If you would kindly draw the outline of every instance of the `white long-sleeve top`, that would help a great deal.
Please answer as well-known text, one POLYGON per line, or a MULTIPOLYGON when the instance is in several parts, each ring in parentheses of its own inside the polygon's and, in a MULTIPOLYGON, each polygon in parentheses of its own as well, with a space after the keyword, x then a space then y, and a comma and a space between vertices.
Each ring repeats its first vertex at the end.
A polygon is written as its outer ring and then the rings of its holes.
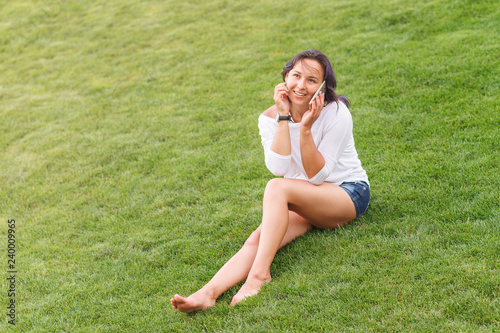
POLYGON ((337 103, 333 102, 325 107, 316 121, 312 125, 311 132, 313 139, 318 150, 322 155, 325 161, 324 167, 312 178, 308 178, 302 163, 300 149, 300 123, 289 123, 289 128, 291 144, 291 154, 287 156, 279 155, 270 149, 277 129, 277 123, 275 119, 263 115, 259 116, 259 129, 264 149, 266 167, 276 176, 283 176, 287 178, 306 180, 315 185, 327 182, 339 185, 345 182, 364 181, 369 184, 367 174, 363 168, 356 152, 352 130, 353 124, 350 112, 343 102, 337 103))

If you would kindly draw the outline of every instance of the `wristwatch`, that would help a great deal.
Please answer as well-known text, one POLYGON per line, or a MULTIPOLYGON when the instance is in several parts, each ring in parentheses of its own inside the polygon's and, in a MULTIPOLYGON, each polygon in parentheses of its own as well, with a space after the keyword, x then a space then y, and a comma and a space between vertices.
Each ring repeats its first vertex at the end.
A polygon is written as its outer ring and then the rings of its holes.
POLYGON ((290 114, 287 116, 282 116, 278 114, 280 113, 277 113, 276 118, 276 122, 284 121, 285 120, 293 122, 293 118, 292 117, 290 114))

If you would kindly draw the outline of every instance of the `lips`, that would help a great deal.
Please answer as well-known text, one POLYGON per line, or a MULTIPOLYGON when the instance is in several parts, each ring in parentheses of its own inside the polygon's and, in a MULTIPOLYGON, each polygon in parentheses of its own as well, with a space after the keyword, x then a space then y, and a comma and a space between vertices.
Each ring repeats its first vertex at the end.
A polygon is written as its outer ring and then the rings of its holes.
POLYGON ((303 97, 307 95, 305 94, 303 94, 296 91, 293 91, 295 95, 300 96, 298 97, 303 97))

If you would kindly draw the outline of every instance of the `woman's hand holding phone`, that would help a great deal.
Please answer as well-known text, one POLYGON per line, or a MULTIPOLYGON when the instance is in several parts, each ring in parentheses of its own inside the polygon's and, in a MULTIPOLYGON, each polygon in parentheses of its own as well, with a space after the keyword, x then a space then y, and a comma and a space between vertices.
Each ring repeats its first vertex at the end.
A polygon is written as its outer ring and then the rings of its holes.
POLYGON ((288 98, 288 93, 289 91, 286 85, 286 83, 279 83, 275 88, 274 97, 275 105, 277 106, 278 112, 281 116, 288 116, 290 111, 290 102, 288 98))
POLYGON ((311 101, 309 105, 309 110, 305 112, 302 118, 301 125, 302 127, 310 129, 315 121, 319 118, 321 112, 324 107, 325 95, 323 91, 318 90, 318 91, 311 101))

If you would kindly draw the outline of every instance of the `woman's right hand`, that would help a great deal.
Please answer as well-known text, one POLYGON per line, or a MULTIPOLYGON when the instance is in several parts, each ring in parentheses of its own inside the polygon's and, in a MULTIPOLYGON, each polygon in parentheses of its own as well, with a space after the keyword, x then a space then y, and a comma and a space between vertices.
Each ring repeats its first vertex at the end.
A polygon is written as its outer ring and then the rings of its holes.
POLYGON ((279 83, 275 88, 274 94, 274 98, 275 104, 278 110, 278 113, 282 116, 288 116, 290 111, 290 102, 288 98, 288 93, 289 91, 286 85, 286 83, 279 83))

